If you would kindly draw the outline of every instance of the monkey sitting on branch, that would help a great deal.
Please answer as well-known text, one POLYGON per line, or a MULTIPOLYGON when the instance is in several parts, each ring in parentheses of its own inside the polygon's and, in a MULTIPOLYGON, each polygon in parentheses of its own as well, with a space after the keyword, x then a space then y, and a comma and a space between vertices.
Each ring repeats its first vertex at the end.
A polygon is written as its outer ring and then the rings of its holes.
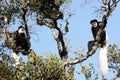
POLYGON ((86 53, 88 53, 92 50, 95 45, 97 46, 100 47, 99 58, 100 69, 103 77, 104 76, 107 74, 108 68, 107 53, 107 41, 108 37, 104 28, 106 27, 107 21, 106 16, 103 16, 102 21, 100 22, 95 19, 91 20, 90 23, 91 25, 92 23, 92 28, 91 28, 94 40, 88 42, 88 52, 86 53), (96 45, 96 41, 98 44, 96 45), (100 31, 101 29, 101 33, 100 31))

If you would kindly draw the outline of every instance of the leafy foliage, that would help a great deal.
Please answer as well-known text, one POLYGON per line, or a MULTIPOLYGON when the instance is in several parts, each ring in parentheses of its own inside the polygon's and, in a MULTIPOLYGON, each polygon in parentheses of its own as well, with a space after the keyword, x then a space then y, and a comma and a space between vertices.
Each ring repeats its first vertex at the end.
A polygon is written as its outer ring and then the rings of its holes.
POLYGON ((1 55, 0 56, 0 79, 3 80, 7 80, 8 78, 8 80, 12 79, 13 76, 12 73, 10 65, 11 65, 10 62, 11 62, 9 56, 5 54, 1 55))
POLYGON ((12 49, 14 45, 14 42, 12 38, 9 38, 5 40, 5 43, 8 48, 12 49))
POLYGON ((82 69, 81 70, 81 71, 77 73, 81 75, 81 74, 85 74, 84 75, 86 79, 86 80, 90 79, 94 76, 93 80, 97 80, 98 78, 98 74, 95 69, 93 64, 91 63, 90 62, 88 66, 84 66, 82 63, 80 64, 82 69))
POLYGON ((0 78, 3 80, 8 80, 6 79, 13 80, 69 80, 74 79, 70 77, 72 76, 68 76, 69 74, 65 72, 64 68, 60 59, 59 59, 54 55, 47 56, 47 58, 43 58, 42 56, 36 56, 31 53, 30 55, 29 53, 29 57, 27 62, 26 62, 22 60, 21 61, 21 65, 13 68, 12 67, 13 64, 10 63, 12 63, 12 59, 10 59, 8 55, 4 55, 6 54, 0 56, 1 60, 0 61, 1 66, 0 64, 0 78))
POLYGON ((118 45, 114 44, 113 45, 109 45, 108 50, 108 56, 109 68, 111 68, 117 70, 119 67, 120 69, 120 47, 119 49, 118 45))
POLYGON ((59 18, 58 17, 61 13, 59 10, 60 6, 66 1, 68 0, 11 0, 9 1, 5 0, 5 1, 3 0, 1 1, 0 2, 1 5, 0 10, 0 15, 3 15, 8 17, 9 21, 11 20, 13 16, 18 16, 18 14, 21 15, 23 15, 23 12, 26 10, 33 11, 31 12, 36 12, 38 16, 39 15, 42 15, 42 17, 50 19, 52 18, 53 19, 59 18))

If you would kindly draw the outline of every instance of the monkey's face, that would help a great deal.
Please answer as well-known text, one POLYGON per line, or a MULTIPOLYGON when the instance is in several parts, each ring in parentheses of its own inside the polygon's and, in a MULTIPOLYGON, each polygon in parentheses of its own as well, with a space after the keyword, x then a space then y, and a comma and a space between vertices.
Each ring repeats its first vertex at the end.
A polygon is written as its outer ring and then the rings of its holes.
POLYGON ((92 22, 92 26, 94 27, 97 27, 98 25, 98 23, 96 22, 92 22))
POLYGON ((19 28, 18 33, 24 33, 25 29, 23 28, 19 28))

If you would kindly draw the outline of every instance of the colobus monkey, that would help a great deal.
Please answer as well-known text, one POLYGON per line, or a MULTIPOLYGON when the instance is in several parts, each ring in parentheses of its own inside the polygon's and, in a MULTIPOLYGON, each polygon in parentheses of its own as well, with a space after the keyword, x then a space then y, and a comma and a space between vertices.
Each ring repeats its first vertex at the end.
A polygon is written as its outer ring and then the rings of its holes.
POLYGON ((25 52, 29 51, 30 47, 30 44, 29 44, 27 39, 25 33, 24 34, 25 28, 22 26, 20 26, 16 32, 15 41, 15 52, 18 53, 20 48, 22 51, 23 49, 23 52, 22 54, 26 55, 28 53, 23 53, 25 52))
POLYGON ((30 48, 30 44, 29 44, 26 36, 24 32, 25 30, 26 29, 22 26, 21 25, 15 33, 15 40, 14 38, 15 42, 15 43, 13 51, 13 55, 15 66, 19 65, 20 64, 19 60, 20 62, 20 58, 18 53, 21 52, 22 52, 23 55, 27 55, 29 52, 30 48))
POLYGON ((100 47, 99 58, 99 63, 101 72, 103 77, 105 77, 106 73, 107 75, 108 68, 107 53, 107 40, 108 36, 106 35, 106 31, 104 29, 106 27, 107 21, 106 16, 103 16, 102 20, 103 21, 99 22, 95 19, 90 21, 90 24, 92 24, 92 28, 91 28, 94 39, 94 40, 88 42, 88 54, 90 50, 91 51, 93 47, 94 46, 96 41, 98 42, 98 46, 100 47), (99 40, 96 39, 99 29, 103 29, 103 31, 100 33, 99 40))
POLYGON ((92 50, 92 48, 95 44, 96 41, 98 41, 98 44, 102 49, 105 45, 106 47, 106 31, 104 29, 106 27, 107 21, 105 16, 104 16, 101 22, 99 22, 95 19, 90 21, 90 23, 92 26, 92 28, 91 28, 94 40, 88 42, 88 52, 92 50), (100 30, 98 29, 103 29, 103 31, 101 33, 99 37, 101 39, 98 40, 96 39, 98 31, 100 30))

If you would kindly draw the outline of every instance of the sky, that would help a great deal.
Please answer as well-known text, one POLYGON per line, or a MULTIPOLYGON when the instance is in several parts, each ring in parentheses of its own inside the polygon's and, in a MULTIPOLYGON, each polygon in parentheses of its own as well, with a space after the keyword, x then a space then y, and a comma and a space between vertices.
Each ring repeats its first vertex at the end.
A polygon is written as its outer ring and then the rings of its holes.
MULTIPOLYGON (((99 19, 97 20, 101 21, 101 17, 94 13, 95 11, 96 10, 101 7, 102 3, 98 1, 100 0, 94 0, 94 3, 93 0, 87 0, 89 1, 93 1, 91 2, 86 3, 88 4, 82 3, 81 4, 81 0, 72 0, 72 3, 69 5, 68 10, 69 8, 68 13, 69 11, 74 14, 70 19, 69 17, 69 33, 66 33, 68 34, 64 36, 71 41, 69 41, 70 49, 69 56, 70 58, 73 54, 73 51, 77 49, 84 49, 84 53, 86 54, 87 50, 87 45, 88 41, 93 39, 93 37, 91 31, 91 27, 90 23, 89 23, 91 19, 99 19)), ((51 53, 58 55, 58 51, 56 43, 49 28, 45 26, 39 26, 38 25, 39 29, 35 29, 35 31, 38 31, 39 41, 37 37, 31 40, 31 41, 35 42, 32 44, 34 49, 36 53, 44 55, 51 53)), ((117 7, 110 17, 109 16, 108 23, 106 29, 107 33, 109 37, 108 44, 113 44, 115 43, 119 45, 120 43, 120 37, 118 37, 119 33, 119 28, 120 22, 119 24, 120 18, 119 19, 120 15, 120 2, 117 7)), ((98 73, 100 73, 99 69, 98 58, 98 50, 94 55, 84 62, 85 65, 88 65, 90 63, 94 63, 95 69, 96 69, 98 73)), ((75 68, 75 74, 76 80, 83 80, 85 79, 83 75, 76 74, 80 71, 80 64, 77 64, 75 68)), ((113 72, 109 70, 108 73, 107 77, 108 79, 112 77, 110 73, 113 72)), ((99 77, 101 76, 100 74, 99 77)), ((67 15, 67 12, 66 13, 67 15)))
MULTIPOLYGON (((89 2, 86 4, 81 4, 80 1, 81 0, 73 0, 71 6, 72 9, 75 13, 70 20, 70 27, 71 33, 70 31, 69 35, 70 33, 69 38, 71 38, 71 44, 73 48, 71 49, 75 49, 80 47, 81 49, 81 46, 84 50, 84 53, 88 52, 87 51, 87 45, 88 41, 93 39, 93 37, 91 31, 91 27, 90 23, 89 23, 91 19, 96 19, 100 21, 101 21, 101 17, 96 14, 94 14, 94 13, 96 9, 101 7, 101 2, 98 2, 101 0, 89 0, 87 1, 91 1, 93 2, 89 2), (85 6, 82 6, 80 5, 84 5, 85 6)), ((109 41, 108 39, 108 44, 112 44, 116 43, 116 44, 120 45, 120 37, 118 37, 119 33, 119 28, 120 22, 119 24, 120 18, 119 19, 120 15, 120 2, 117 7, 110 17, 109 16, 108 23, 106 29, 107 35, 108 33, 109 41)), ((85 64, 85 65, 92 62, 93 64, 94 62, 95 68, 96 69, 98 73, 100 73, 99 68, 98 60, 98 56, 99 48, 96 53, 94 55, 84 62, 85 64)), ((109 79, 114 76, 111 76, 115 74, 109 74, 113 71, 109 70, 108 73, 107 78, 109 79)), ((76 74, 75 77, 76 75, 77 80, 84 80, 84 78, 80 78, 82 77, 76 74)), ((78 66, 79 64, 77 66, 76 72, 77 70, 78 72, 80 66, 78 66)))
MULTIPOLYGON (((65 34, 65 38, 68 38, 66 39, 71 40, 67 42, 70 46, 69 57, 72 57, 73 53, 76 49, 82 49, 85 51, 82 53, 86 54, 87 50, 87 45, 88 41, 93 40, 93 35, 92 37, 91 29, 90 20, 95 19, 101 21, 101 17, 94 13, 95 11, 96 10, 101 7, 102 4, 101 4, 100 0, 88 0, 87 4, 85 3, 81 3, 82 0, 72 0, 72 3, 68 5, 68 12, 69 12, 73 13, 72 17, 69 18, 69 34, 68 32, 66 36, 65 34)), ((47 54, 56 54, 58 57, 58 51, 56 41, 55 41, 49 28, 45 26, 40 26, 36 24, 34 18, 31 18, 32 22, 30 20, 29 25, 30 26, 32 27, 31 32, 34 34, 31 34, 31 38, 32 46, 33 50, 37 53, 36 54, 45 56, 47 54)), ((119 24, 120 18, 120 2, 117 7, 110 17, 109 16, 108 23, 106 29, 107 33, 109 37, 108 44, 114 44, 114 43, 119 45, 120 43, 119 31, 119 27, 120 23, 119 24)), ((87 59, 84 63, 86 65, 88 65, 90 63, 94 63, 95 69, 96 69, 98 73, 100 73, 99 69, 98 60, 98 54, 99 48, 96 53, 91 57, 87 59)), ((75 74, 76 80, 85 80, 84 76, 82 75, 77 74, 80 70, 80 64, 77 64, 75 68, 75 74)), ((109 70, 108 73, 107 77, 108 79, 112 77, 113 77, 111 73, 112 71, 109 70)), ((63 22, 65 21, 65 18, 64 17, 64 21, 60 21, 63 22)), ((67 12, 65 12, 66 14, 64 15, 67 15, 67 12)), ((23 56, 22 56, 23 58, 25 57, 23 56)))

